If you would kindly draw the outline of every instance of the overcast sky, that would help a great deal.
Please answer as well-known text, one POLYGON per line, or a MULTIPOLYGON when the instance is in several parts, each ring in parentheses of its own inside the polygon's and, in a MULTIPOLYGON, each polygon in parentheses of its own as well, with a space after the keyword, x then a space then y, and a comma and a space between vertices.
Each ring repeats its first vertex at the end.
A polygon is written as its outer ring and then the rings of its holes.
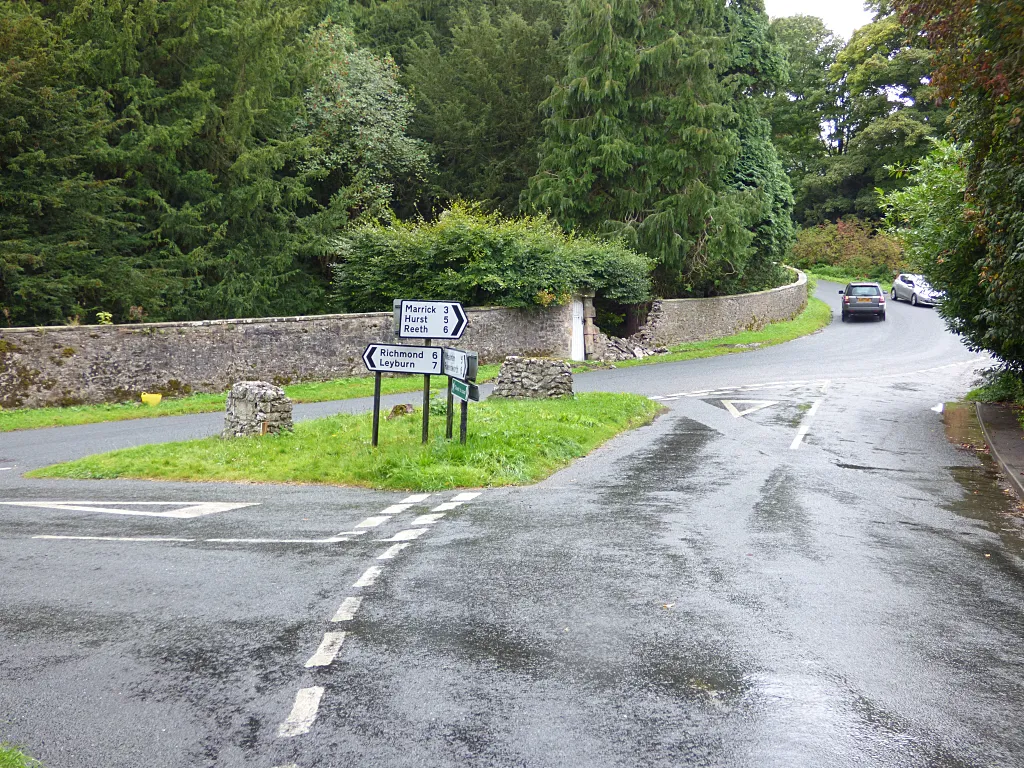
POLYGON ((870 13, 864 9, 862 0, 765 0, 766 9, 769 16, 773 18, 800 14, 817 16, 823 19, 827 27, 848 40, 854 29, 870 22, 870 13))

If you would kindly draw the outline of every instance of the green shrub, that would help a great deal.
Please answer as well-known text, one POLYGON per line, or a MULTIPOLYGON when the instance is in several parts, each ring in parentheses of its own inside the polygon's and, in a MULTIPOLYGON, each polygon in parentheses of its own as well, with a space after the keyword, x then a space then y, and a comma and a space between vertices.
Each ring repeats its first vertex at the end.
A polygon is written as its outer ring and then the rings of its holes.
POLYGON ((338 310, 348 312, 387 311, 395 298, 456 300, 472 306, 496 305, 521 308, 564 303, 574 293, 590 290, 624 305, 650 300, 652 261, 617 242, 563 234, 556 223, 544 217, 508 219, 459 203, 430 223, 365 224, 348 231, 339 242, 336 264, 332 265, 334 302, 338 310))
POLYGON ((836 274, 851 275, 874 280, 891 280, 895 273, 906 270, 903 252, 897 240, 884 232, 874 232, 870 225, 853 217, 801 230, 792 248, 791 264, 802 269, 811 269, 826 274, 830 271, 821 267, 831 267, 836 274))

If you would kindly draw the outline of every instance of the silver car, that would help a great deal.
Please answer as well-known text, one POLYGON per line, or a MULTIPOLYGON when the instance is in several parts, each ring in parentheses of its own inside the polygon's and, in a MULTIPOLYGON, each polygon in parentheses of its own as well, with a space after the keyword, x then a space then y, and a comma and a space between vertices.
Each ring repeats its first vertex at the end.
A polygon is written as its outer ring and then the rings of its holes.
POLYGON ((935 291, 922 275, 906 274, 901 274, 894 280, 890 296, 894 300, 907 300, 913 305, 934 306, 940 302, 942 298, 941 292, 935 291))
POLYGON ((846 288, 838 291, 842 296, 841 320, 845 322, 855 316, 872 316, 884 322, 886 318, 884 293, 878 283, 860 282, 847 284, 846 288))

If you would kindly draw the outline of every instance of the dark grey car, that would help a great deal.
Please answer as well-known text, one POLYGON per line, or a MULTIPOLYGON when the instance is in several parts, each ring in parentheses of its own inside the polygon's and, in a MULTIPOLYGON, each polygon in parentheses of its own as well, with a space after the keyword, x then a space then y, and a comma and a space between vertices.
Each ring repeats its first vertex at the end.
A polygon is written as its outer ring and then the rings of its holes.
POLYGON ((845 322, 852 317, 859 316, 872 316, 884 321, 886 318, 884 293, 878 283, 863 282, 865 283, 849 283, 844 290, 838 291, 843 297, 842 303, 841 320, 845 322))

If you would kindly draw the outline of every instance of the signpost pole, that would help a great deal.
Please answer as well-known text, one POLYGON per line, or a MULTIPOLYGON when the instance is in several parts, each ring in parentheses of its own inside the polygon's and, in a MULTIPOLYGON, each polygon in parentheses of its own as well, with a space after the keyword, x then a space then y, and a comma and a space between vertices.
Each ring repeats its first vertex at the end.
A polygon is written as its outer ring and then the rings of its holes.
POLYGON ((382 373, 378 371, 374 376, 374 395, 373 410, 372 433, 371 443, 372 447, 376 448, 378 444, 379 428, 381 385, 382 373))
POLYGON ((452 439, 453 435, 453 403, 454 399, 452 389, 452 378, 448 376, 447 408, 446 419, 446 439, 452 439))
MULTIPOLYGON (((422 444, 427 444, 429 435, 430 388, 430 375, 424 375, 423 392, 422 438, 422 444)), ((431 347, 431 339, 428 338, 424 340, 424 346, 431 347)))
POLYGON ((464 446, 466 443, 467 437, 468 415, 468 401, 463 399, 460 403, 460 443, 464 446))

